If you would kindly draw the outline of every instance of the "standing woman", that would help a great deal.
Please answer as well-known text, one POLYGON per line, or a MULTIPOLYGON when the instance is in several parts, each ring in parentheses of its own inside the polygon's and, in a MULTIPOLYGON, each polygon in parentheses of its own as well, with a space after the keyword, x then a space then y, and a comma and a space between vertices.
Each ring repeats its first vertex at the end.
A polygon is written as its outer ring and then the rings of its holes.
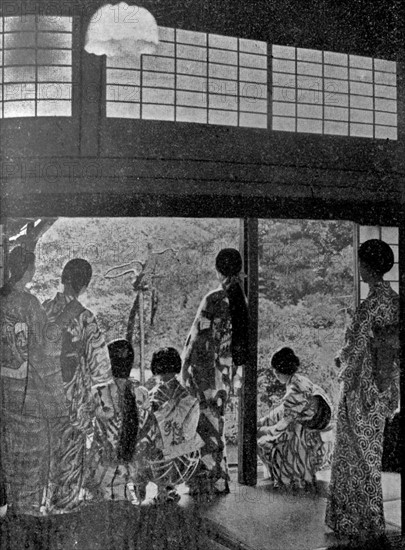
POLYGON ((378 538, 384 535, 385 528, 381 479, 381 464, 383 448, 383 437, 386 418, 393 414, 398 404, 399 386, 399 372, 397 356, 398 343, 399 297, 382 277, 394 266, 394 256, 392 250, 383 240, 371 239, 362 244, 359 249, 360 275, 370 288, 367 298, 360 304, 346 333, 344 346, 336 360, 337 366, 342 367, 340 375, 342 386, 337 423, 337 433, 332 468, 329 499, 326 514, 326 522, 336 535, 356 539, 378 538))
POLYGON ((184 348, 181 375, 183 383, 200 402, 200 419, 198 431, 204 442, 200 471, 195 480, 197 493, 203 491, 202 483, 208 483, 207 492, 229 493, 229 477, 227 464, 224 429, 226 404, 230 393, 240 384, 243 368, 248 359, 248 310, 240 276, 242 269, 242 259, 238 250, 231 248, 225 248, 218 253, 215 264, 220 285, 204 297, 199 307, 184 348))
POLYGON ((63 269, 61 279, 64 292, 58 292, 53 299, 45 301, 43 305, 50 321, 57 330, 54 345, 55 359, 60 363, 62 374, 64 391, 68 407, 67 413, 60 423, 60 435, 58 457, 58 467, 59 475, 50 497, 49 506, 53 513, 63 513, 77 510, 86 499, 85 483, 89 470, 89 455, 88 448, 94 435, 94 421, 97 415, 101 418, 111 418, 114 414, 111 390, 113 380, 108 349, 94 314, 80 303, 79 298, 87 289, 92 277, 92 267, 85 259, 75 258, 66 263, 63 269))
POLYGON ((54 444, 54 424, 66 411, 60 365, 49 359, 45 354, 47 331, 47 319, 46 314, 37 298, 26 289, 26 285, 32 280, 35 270, 35 255, 18 245, 10 252, 8 261, 9 277, 0 292, 1 368, 1 429, 0 434, 2 475, 6 491, 2 496, 3 503, 7 502, 14 513, 39 516, 46 512, 44 505, 44 500, 51 473, 51 460, 54 444))

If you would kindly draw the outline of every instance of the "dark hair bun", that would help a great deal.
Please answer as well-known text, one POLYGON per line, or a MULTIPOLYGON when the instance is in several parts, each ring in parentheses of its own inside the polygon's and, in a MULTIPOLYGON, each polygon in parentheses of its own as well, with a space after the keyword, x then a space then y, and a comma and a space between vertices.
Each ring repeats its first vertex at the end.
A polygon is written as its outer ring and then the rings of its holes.
POLYGON ((379 274, 382 275, 390 271, 394 264, 394 255, 390 246, 384 241, 377 239, 371 239, 366 241, 359 247, 358 256, 361 261, 362 261, 373 270, 379 274))
POLYGON ((92 277, 92 270, 91 266, 89 262, 83 259, 76 258, 71 260, 65 265, 63 269, 61 278, 62 284, 70 284, 75 291, 78 292, 85 286, 88 286, 92 277))
POLYGON ((277 350, 273 355, 271 359, 271 366, 278 372, 282 374, 288 375, 292 375, 297 371, 300 364, 299 358, 297 357, 292 349, 288 347, 284 347, 277 350))
POLYGON ((108 344, 108 349, 111 365, 113 376, 116 378, 128 378, 134 362, 134 351, 130 342, 124 339, 118 339, 108 344))
POLYGON ((238 250, 233 248, 225 248, 220 251, 217 256, 215 264, 217 269, 222 275, 227 277, 239 274, 242 268, 242 259, 240 254, 238 250))
POLYGON ((179 374, 181 370, 181 360, 180 356, 178 352, 175 348, 171 347, 166 347, 154 352, 151 362, 151 371, 154 376, 159 375, 172 373, 179 374))

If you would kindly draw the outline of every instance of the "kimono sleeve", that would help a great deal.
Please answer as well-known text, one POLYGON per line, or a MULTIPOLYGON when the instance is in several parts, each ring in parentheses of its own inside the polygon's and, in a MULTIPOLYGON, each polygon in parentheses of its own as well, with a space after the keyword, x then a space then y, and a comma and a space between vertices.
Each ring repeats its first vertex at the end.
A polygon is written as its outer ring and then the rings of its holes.
POLYGON ((139 430, 143 429, 143 426, 146 424, 151 407, 150 397, 148 391, 145 387, 140 385, 136 386, 133 385, 132 389, 136 402, 138 414, 138 422, 139 430))
POLYGON ((208 311, 208 298, 206 295, 201 301, 194 320, 191 328, 187 337, 184 349, 182 355, 182 360, 184 365, 188 365, 190 363, 192 354, 199 334, 202 330, 209 329, 211 321, 210 315, 208 311))
POLYGON ((29 295, 29 301, 27 314, 30 331, 30 335, 32 338, 32 344, 37 345, 41 344, 43 340, 46 336, 46 328, 48 321, 47 315, 45 310, 37 298, 33 295, 29 295))
POLYGON ((339 354, 342 363, 346 363, 353 358, 354 349, 358 353, 362 354, 367 346, 370 339, 371 308, 371 304, 367 298, 357 309, 351 323, 346 330, 345 337, 345 343, 339 354))
POLYGON ((302 392, 300 392, 298 388, 293 385, 287 392, 282 403, 282 407, 278 408, 279 413, 282 411, 282 414, 279 414, 279 419, 276 423, 270 426, 266 430, 266 434, 262 437, 266 441, 273 441, 277 439, 286 431, 290 424, 299 419, 303 411, 307 406, 308 402, 302 392))
POLYGON ((283 417, 283 411, 284 407, 283 403, 280 403, 280 404, 271 408, 268 414, 260 419, 259 419, 258 423, 258 427, 266 427, 274 425, 283 417))
POLYGON ((209 310, 209 300, 207 295, 201 301, 191 328, 187 337, 185 345, 182 354, 182 367, 180 379, 183 386, 188 387, 190 383, 190 376, 189 367, 196 364, 203 363, 212 359, 209 356, 212 346, 207 345, 207 337, 210 341, 211 330, 210 330, 212 315, 209 310))
POLYGON ((1 453, 1 447, 0 450, 0 507, 4 507, 7 503, 6 484, 6 479, 5 474, 3 470, 2 464, 1 453))
POLYGON ((96 318, 90 311, 86 310, 80 317, 83 327, 82 333, 86 363, 88 368, 91 380, 91 385, 93 389, 108 385, 114 382, 111 369, 110 359, 104 337, 99 328, 96 318))

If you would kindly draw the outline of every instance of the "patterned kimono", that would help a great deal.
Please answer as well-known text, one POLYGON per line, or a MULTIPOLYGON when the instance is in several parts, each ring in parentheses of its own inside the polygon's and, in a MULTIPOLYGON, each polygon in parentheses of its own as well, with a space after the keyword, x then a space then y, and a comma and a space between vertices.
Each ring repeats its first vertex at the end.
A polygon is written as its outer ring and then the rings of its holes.
POLYGON ((280 404, 271 410, 269 414, 258 422, 260 427, 269 427, 266 434, 258 439, 258 454, 268 469, 275 486, 291 485, 302 488, 314 482, 316 472, 323 468, 330 457, 332 446, 330 435, 331 431, 330 419, 332 406, 326 393, 318 386, 302 375, 293 374, 286 387, 286 392, 280 404), (315 427, 312 422, 317 414, 319 405, 319 396, 323 401, 323 406, 326 411, 325 417, 319 424, 320 429, 315 427))
POLYGON ((229 478, 227 462, 224 428, 225 424, 225 410, 231 388, 235 368, 232 361, 231 347, 232 327, 229 303, 225 290, 221 286, 216 290, 211 292, 204 297, 200 305, 186 342, 182 357, 182 375, 183 383, 200 402, 200 419, 198 431, 204 442, 200 471, 196 481, 206 478, 213 484, 220 480, 227 491, 229 478))
MULTIPOLYGON (((97 388, 103 387, 113 383, 110 361, 107 347, 103 336, 99 329, 95 316, 87 308, 81 307, 77 316, 72 319, 67 327, 61 332, 67 331, 76 347, 72 353, 72 358, 76 360, 76 369, 64 374, 64 389, 68 404, 68 413, 60 424, 59 471, 58 482, 53 491, 49 504, 51 511, 55 513, 67 512, 75 509, 82 503, 84 496, 84 483, 87 472, 87 447, 93 436, 94 428, 93 422, 98 404, 97 397, 97 388)), ((55 322, 68 305, 74 298, 58 292, 54 299, 43 302, 50 322, 55 322)), ((61 359, 61 344, 60 339, 55 339, 54 348, 56 356, 61 359)))
POLYGON ((89 476, 86 484, 91 492, 94 499, 101 500, 126 500, 132 498, 127 489, 128 483, 132 482, 132 472, 134 468, 129 464, 117 461, 117 450, 121 433, 124 414, 124 389, 128 385, 135 399, 138 415, 138 428, 140 423, 145 422, 145 417, 150 408, 149 392, 145 387, 130 379, 115 379, 116 385, 112 393, 115 411, 114 417, 106 420, 96 418, 94 425, 94 435, 89 458, 89 476))
POLYGON ((145 414, 140 431, 134 459, 134 466, 136 473, 134 480, 136 486, 145 486, 150 480, 158 486, 158 494, 165 491, 168 486, 173 486, 189 481, 195 472, 200 458, 200 449, 203 445, 203 441, 197 433, 200 411, 198 400, 192 396, 179 382, 175 376, 168 381, 159 383, 150 393, 150 410, 145 414))
POLYGON ((1 362, 1 427, 0 438, 2 467, 8 502, 18 514, 42 515, 44 509, 43 505, 48 486, 55 477, 55 464, 53 451, 56 445, 57 427, 60 418, 67 413, 66 402, 64 395, 60 364, 47 354, 47 317, 39 301, 27 291, 12 290, 10 294, 0 297, 1 362))
POLYGON ((340 353, 342 389, 338 412, 337 433, 332 468, 329 499, 326 514, 326 524, 337 533, 344 536, 365 537, 381 536, 384 532, 385 528, 381 479, 381 466, 385 420, 394 412, 398 404, 399 376, 398 361, 392 361, 390 375, 385 378, 390 382, 383 388, 378 389, 373 358, 373 342, 375 334, 385 327, 398 326, 399 318, 399 297, 385 281, 372 286, 367 297, 357 310, 352 323, 347 329, 344 347, 340 353))

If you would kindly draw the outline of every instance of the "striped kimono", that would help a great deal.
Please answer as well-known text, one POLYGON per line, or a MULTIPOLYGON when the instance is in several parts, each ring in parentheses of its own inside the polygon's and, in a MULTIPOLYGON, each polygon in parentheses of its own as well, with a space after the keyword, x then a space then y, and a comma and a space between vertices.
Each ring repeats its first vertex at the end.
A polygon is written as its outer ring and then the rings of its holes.
POLYGON ((259 421, 259 437, 261 429, 265 434, 258 438, 258 452, 259 456, 268 469, 275 486, 290 485, 301 488, 314 483, 316 472, 324 466, 331 453, 332 444, 325 435, 331 430, 330 421, 330 415, 326 426, 322 430, 314 429, 311 423, 317 413, 317 396, 321 397, 331 412, 331 404, 327 395, 321 388, 302 375, 293 374, 287 384, 286 392, 280 404, 271 410, 269 414, 259 421))
POLYGON ((12 290, 8 295, 0 297, 0 314, 1 348, 0 362, 1 372, 1 422, 0 435, 2 475, 5 486, 8 503, 16 513, 39 516, 45 513, 44 503, 49 484, 55 481, 55 469, 54 450, 57 445, 57 428, 62 417, 67 414, 60 365, 48 352, 47 332, 48 326, 46 314, 37 298, 27 291, 12 290))
POLYGON ((145 420, 150 407, 150 403, 148 389, 131 379, 115 379, 115 386, 112 390, 112 395, 115 411, 114 417, 106 420, 97 418, 94 424, 94 436, 89 455, 89 474, 86 484, 90 491, 94 500, 124 500, 133 499, 129 488, 132 483, 132 473, 137 471, 136 463, 133 464, 118 460, 117 451, 123 427, 124 415, 124 396, 125 388, 128 387, 135 399, 137 409, 138 429, 145 420))
MULTIPOLYGON (((60 423, 58 455, 59 472, 58 481, 50 496, 48 505, 51 513, 62 513, 74 510, 83 502, 85 478, 88 472, 88 448, 94 433, 94 421, 98 404, 97 389, 112 384, 113 380, 108 351, 104 338, 98 326, 95 316, 88 310, 79 304, 79 314, 74 317, 66 328, 62 330, 62 338, 65 330, 68 332, 75 347, 71 355, 76 361, 76 368, 64 375, 64 389, 68 405, 68 413, 60 423)), ((74 298, 58 292, 54 299, 43 302, 50 322, 55 322, 74 298)), ((61 360, 61 339, 55 339, 54 348, 56 357, 61 360)))

